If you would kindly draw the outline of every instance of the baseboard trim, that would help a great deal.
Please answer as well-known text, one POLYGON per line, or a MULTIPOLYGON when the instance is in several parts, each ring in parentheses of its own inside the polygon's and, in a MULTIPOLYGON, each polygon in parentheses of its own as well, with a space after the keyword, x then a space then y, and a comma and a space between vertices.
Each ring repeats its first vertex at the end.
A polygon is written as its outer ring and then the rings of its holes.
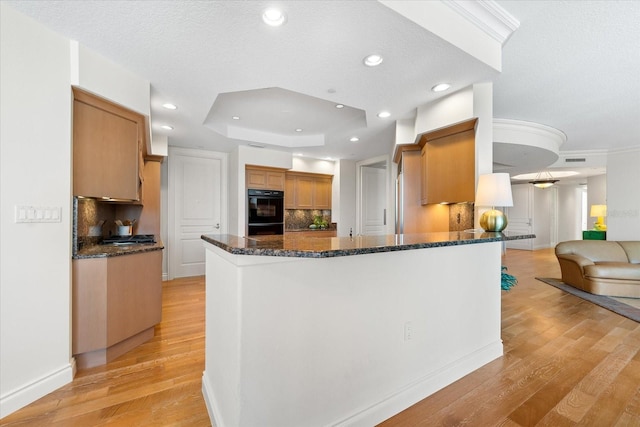
POLYGON ((501 341, 488 345, 458 360, 407 385, 379 401, 366 408, 362 409, 343 419, 329 424, 335 427, 367 427, 378 424, 452 383, 503 355, 503 345, 501 341))
POLYGON ((72 358, 67 365, 59 369, 37 379, 27 384, 0 397, 0 418, 3 418, 59 388, 73 380, 75 369, 75 362, 72 358))
POLYGON ((203 372, 202 381, 202 392, 207 410, 210 420, 213 425, 217 427, 225 427, 221 419, 216 418, 215 414, 220 412, 218 411, 217 404, 214 397, 213 389, 207 377, 206 372, 203 372))

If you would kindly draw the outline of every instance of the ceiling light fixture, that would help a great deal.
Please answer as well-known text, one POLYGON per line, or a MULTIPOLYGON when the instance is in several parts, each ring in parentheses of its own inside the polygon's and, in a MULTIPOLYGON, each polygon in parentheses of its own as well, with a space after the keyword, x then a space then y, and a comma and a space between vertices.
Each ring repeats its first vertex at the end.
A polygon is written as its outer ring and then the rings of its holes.
POLYGON ((560 180, 556 179, 553 179, 552 175, 548 171, 538 173, 535 179, 528 182, 535 186, 535 187, 544 189, 552 186, 560 180))
POLYGON ((280 26, 284 24, 286 20, 286 15, 281 11, 277 9, 273 8, 268 8, 270 9, 265 10, 262 16, 263 21, 270 26, 276 27, 280 26))
POLYGON ((450 88, 451 86, 450 84, 446 83, 441 83, 434 86, 433 86, 431 90, 434 92, 441 92, 446 90, 450 88))
POLYGON ((166 109, 172 110, 176 110, 177 108, 178 107, 174 104, 170 103, 166 103, 161 106, 164 107, 166 109))
POLYGON ((367 66, 372 67, 380 65, 383 61, 383 57, 381 55, 375 54, 371 54, 364 58, 363 63, 367 66))
POLYGON ((350 140, 352 142, 358 142, 359 140, 359 138, 355 136, 353 137, 351 137, 350 140))
POLYGON ((173 130, 174 128, 172 126, 166 125, 162 125, 161 128, 167 130, 173 130))
POLYGON ((240 120, 240 117, 238 116, 232 116, 232 119, 235 120, 240 120))
POLYGON ((303 129, 301 128, 296 128, 295 131, 298 132, 303 132, 303 129))
POLYGON ((387 111, 383 111, 379 113, 376 115, 380 118, 386 118, 390 117, 391 113, 387 111))
POLYGON ((344 105, 343 104, 338 104, 334 106, 338 109, 340 109, 344 108, 344 105))

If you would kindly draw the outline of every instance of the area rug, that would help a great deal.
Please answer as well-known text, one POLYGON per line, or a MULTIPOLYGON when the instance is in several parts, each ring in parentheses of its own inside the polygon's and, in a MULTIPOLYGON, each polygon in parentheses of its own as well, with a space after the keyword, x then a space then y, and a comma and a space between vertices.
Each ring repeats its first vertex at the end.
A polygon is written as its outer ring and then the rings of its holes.
MULTIPOLYGON (((602 307, 640 323, 640 308, 637 308, 623 302, 625 298, 614 298, 605 296, 595 295, 567 285, 560 280, 552 278, 540 278, 536 277, 536 279, 550 285, 602 307)), ((637 302, 637 299, 627 299, 631 301, 637 302)))

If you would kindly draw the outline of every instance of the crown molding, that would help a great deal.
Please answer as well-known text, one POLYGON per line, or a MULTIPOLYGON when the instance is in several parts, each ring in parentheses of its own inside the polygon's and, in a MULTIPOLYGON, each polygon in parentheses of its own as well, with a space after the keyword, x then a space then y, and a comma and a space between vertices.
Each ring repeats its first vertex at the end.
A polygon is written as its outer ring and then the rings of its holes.
POLYGON ((520 22, 512 15, 493 0, 478 0, 474 1, 464 0, 453 0, 442 2, 461 16, 503 45, 520 26, 520 22))
MULTIPOLYGON (((534 136, 536 139, 541 138, 547 142, 551 142, 556 149, 556 154, 567 139, 567 136, 564 132, 552 127, 533 122, 518 120, 494 118, 493 121, 493 130, 498 132, 503 131, 509 132, 513 135, 516 134, 534 136)), ((518 143, 518 141, 509 141, 507 142, 518 143)))

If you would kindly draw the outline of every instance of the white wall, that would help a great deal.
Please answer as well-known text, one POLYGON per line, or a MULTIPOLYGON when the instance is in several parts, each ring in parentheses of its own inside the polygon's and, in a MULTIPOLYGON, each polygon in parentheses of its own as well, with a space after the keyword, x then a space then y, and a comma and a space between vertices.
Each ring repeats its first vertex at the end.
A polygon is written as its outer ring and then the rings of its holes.
MULTIPOLYGON (((594 223, 598 219, 590 216, 590 210, 592 205, 606 205, 607 203, 606 182, 607 184, 606 174, 595 176, 587 178, 587 229, 593 229, 594 223)), ((605 225, 607 222, 605 217, 605 219, 605 225)))
POLYGON ((582 190, 580 186, 576 185, 558 185, 558 242, 573 240, 582 240, 581 210, 582 196, 582 190))
POLYGON ((342 237, 348 237, 350 232, 356 233, 356 162, 352 160, 343 160, 338 161, 336 165, 336 173, 334 177, 333 200, 332 216, 337 224, 337 236, 342 237))
POLYGON ((556 215, 553 211, 554 201, 556 189, 554 188, 542 189, 533 187, 533 210, 534 232, 536 237, 533 241, 533 250, 551 247, 553 215, 556 215))
POLYGON ((71 243, 71 122, 72 97, 70 83, 70 64, 69 41, 50 31, 1 2, 0 7, 0 141, 1 199, 0 280, 0 418, 73 380, 70 337, 71 243), (15 205, 29 205, 61 208, 61 222, 27 224, 14 222, 15 205))
POLYGON ((150 113, 150 82, 140 77, 119 65, 92 51, 75 41, 70 41, 71 57, 71 84, 80 87, 97 95, 110 100, 149 117, 150 113))
POLYGON ((292 169, 292 154, 287 152, 271 150, 246 146, 238 146, 238 148, 229 154, 229 233, 244 237, 246 233, 246 207, 247 197, 245 193, 245 169, 246 165, 253 165, 286 169, 292 169))
POLYGON ((607 240, 640 240, 640 186, 640 147, 634 149, 610 153, 607 160, 607 216, 606 220, 607 226, 607 240))

